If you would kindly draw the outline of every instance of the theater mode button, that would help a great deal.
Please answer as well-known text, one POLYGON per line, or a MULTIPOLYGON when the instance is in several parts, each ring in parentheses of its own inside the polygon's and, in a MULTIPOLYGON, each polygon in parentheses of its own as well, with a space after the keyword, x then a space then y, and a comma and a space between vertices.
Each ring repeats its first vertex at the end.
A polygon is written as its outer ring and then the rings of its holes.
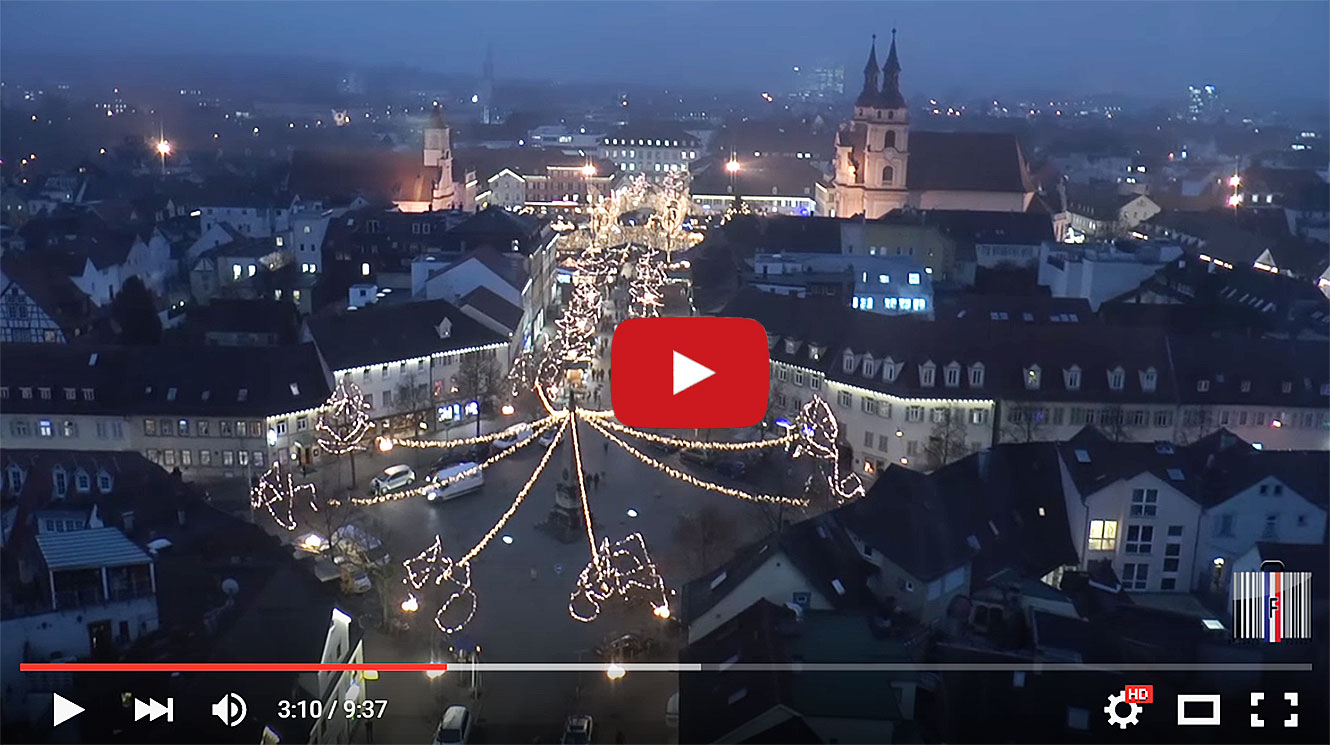
POLYGON ((727 428, 752 426, 760 423, 768 408, 769 372, 767 337, 763 326, 752 319, 709 317, 673 318, 630 319, 619 324, 614 333, 611 356, 611 398, 616 417, 628 426, 658 428, 727 428))

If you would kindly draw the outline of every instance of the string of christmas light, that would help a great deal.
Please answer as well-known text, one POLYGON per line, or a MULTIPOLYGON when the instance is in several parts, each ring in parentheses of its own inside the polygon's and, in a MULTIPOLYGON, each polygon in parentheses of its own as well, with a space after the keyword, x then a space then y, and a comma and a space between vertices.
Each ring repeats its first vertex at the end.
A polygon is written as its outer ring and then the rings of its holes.
POLYGON ((540 461, 518 492, 512 503, 495 524, 459 561, 465 564, 474 558, 496 537, 523 502, 532 489, 553 455, 558 445, 566 433, 570 419, 564 419, 553 440, 547 448, 540 461))
POLYGON ((615 444, 642 462, 688 484, 707 490, 750 501, 805 507, 809 504, 809 500, 766 494, 756 494, 741 490, 723 486, 697 478, 654 459, 636 449, 618 437, 597 418, 587 418, 585 421, 615 444))
POLYGON ((609 418, 613 414, 612 410, 588 412, 578 409, 578 416, 597 416, 602 424, 619 432, 652 442, 690 449, 725 451, 745 451, 772 448, 785 447, 798 441, 800 436, 792 433, 773 439, 737 442, 699 441, 655 434, 629 427, 609 418))
POLYGON ((370 497, 354 497, 349 501, 353 504, 363 506, 373 505, 426 495, 431 491, 445 487, 471 477, 521 449, 538 440, 539 436, 554 425, 554 420, 550 419, 547 424, 539 428, 534 428, 530 436, 496 453, 480 463, 442 480, 425 484, 421 486, 377 495, 370 497))
POLYGON ((579 443, 578 430, 576 419, 570 419, 571 438, 576 474, 577 485, 580 498, 583 519, 588 540, 592 563, 597 563, 597 549, 585 481, 585 476, 579 443))
POLYGON ((599 615, 605 602, 614 597, 630 603, 636 594, 646 595, 653 609, 653 614, 660 618, 669 618, 670 612, 665 585, 655 564, 651 561, 641 533, 634 533, 612 545, 606 537, 597 550, 594 546, 592 559, 581 572, 569 601, 569 614, 575 620, 586 623, 594 621, 599 615))
POLYGON ((312 483, 295 484, 293 475, 281 466, 281 459, 273 459, 272 464, 260 477, 256 485, 251 491, 251 505, 254 510, 267 509, 275 522, 289 531, 295 531, 297 522, 294 516, 294 506, 300 494, 307 494, 307 502, 317 512, 316 489, 312 483))
POLYGON ((320 410, 316 422, 316 434, 319 445, 326 452, 335 455, 341 455, 365 449, 363 442, 369 431, 373 426, 371 418, 371 406, 357 385, 349 381, 341 381, 320 410))
MULTIPOLYGON (((424 440, 404 438, 386 437, 377 438, 378 448, 381 452, 388 452, 398 446, 410 448, 427 449, 436 448, 441 449, 487 443, 510 436, 507 429, 485 435, 445 440, 424 440)), ((554 415, 550 415, 529 423, 532 428, 544 427, 552 422, 554 415)))

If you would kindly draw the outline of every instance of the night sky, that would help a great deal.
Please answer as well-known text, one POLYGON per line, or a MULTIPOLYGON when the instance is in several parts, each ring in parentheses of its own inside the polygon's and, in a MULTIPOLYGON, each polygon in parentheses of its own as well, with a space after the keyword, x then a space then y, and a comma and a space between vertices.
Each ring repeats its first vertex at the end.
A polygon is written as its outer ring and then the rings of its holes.
POLYGON ((5 53, 38 51, 272 53, 342 60, 349 65, 403 63, 446 74, 477 71, 487 41, 495 44, 497 77, 764 87, 786 84, 793 66, 829 62, 847 65, 847 87, 857 86, 871 31, 884 38, 897 26, 907 89, 986 95, 990 88, 1081 93, 1121 92, 1174 97, 1190 82, 1215 82, 1233 99, 1325 99, 1330 88, 1330 2, 949 2, 927 3, 737 2, 362 3, 358 2, 6 2, 0 5, 0 45, 5 53))

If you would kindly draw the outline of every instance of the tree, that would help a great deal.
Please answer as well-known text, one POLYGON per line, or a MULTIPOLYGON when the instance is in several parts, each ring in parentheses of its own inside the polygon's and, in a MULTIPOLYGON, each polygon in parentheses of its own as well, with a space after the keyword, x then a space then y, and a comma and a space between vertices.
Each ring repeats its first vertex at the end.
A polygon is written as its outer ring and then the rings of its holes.
POLYGON ((999 441, 1020 443, 1040 441, 1046 439, 1045 435, 1048 424, 1048 408, 1035 403, 1023 402, 1000 407, 995 412, 995 416, 1001 416, 1003 420, 999 424, 999 441))
POLYGON ((118 295, 111 302, 111 315, 119 329, 119 340, 122 344, 134 346, 156 346, 162 341, 162 326, 152 294, 138 276, 134 275, 125 281, 118 295))
POLYGON ((412 414, 429 408, 430 402, 430 394, 427 384, 417 384, 415 377, 408 375, 395 388, 393 396, 398 411, 407 414, 412 414))
POLYGON ((673 534, 674 541, 694 560, 696 571, 701 572, 709 570, 716 551, 731 542, 737 534, 737 524, 733 518, 713 505, 706 505, 699 512, 680 514, 676 521, 673 534))
POLYGON ((364 441, 371 427, 370 406, 358 386, 348 381, 342 381, 319 412, 316 427, 318 442, 325 451, 337 456, 348 455, 350 460, 351 480, 354 487, 356 480, 354 461, 354 452, 365 449, 364 441))
POLYGON ((964 412, 961 408, 945 408, 938 410, 940 414, 936 416, 932 430, 924 447, 925 465, 928 470, 937 469, 963 456, 968 452, 967 435, 964 412))
POLYGON ((456 377, 456 381, 459 393, 468 401, 476 401, 478 406, 476 422, 476 435, 480 436, 481 414, 492 409, 493 401, 502 393, 504 380, 490 349, 468 353, 462 357, 456 377))

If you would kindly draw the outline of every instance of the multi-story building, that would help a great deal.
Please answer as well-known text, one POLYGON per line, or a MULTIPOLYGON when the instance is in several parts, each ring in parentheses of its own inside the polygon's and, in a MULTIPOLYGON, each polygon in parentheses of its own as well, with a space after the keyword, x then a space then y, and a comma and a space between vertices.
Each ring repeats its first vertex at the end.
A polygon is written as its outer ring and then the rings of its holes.
POLYGON ((275 457, 303 456, 313 446, 318 407, 331 395, 331 377, 313 344, 284 347, 164 346, 140 348, 45 344, 5 345, 6 363, 0 370, 0 423, 7 445, 38 450, 135 450, 167 470, 177 469, 193 480, 205 481, 259 475, 275 457))
POLYGON ((444 299, 413 302, 381 302, 354 310, 312 316, 307 320, 309 337, 318 347, 337 380, 357 384, 371 406, 371 414, 388 432, 417 432, 449 427, 461 420, 491 414, 483 410, 503 388, 492 381, 505 379, 509 366, 510 338, 444 299), (488 368, 482 376, 476 368, 488 368))
POLYGON ((682 129, 677 123, 665 122, 638 123, 634 122, 620 128, 602 137, 597 155, 601 159, 613 162, 621 173, 631 176, 643 174, 654 180, 672 172, 688 171, 692 162, 701 156, 703 144, 699 138, 682 129))
POLYGON ((0 342, 25 342, 64 343, 89 334, 97 329, 102 315, 89 297, 73 283, 66 274, 20 251, 5 251, 0 258, 0 342))
POLYGON ((933 296, 931 276, 917 262, 905 257, 891 256, 808 253, 759 253, 754 258, 752 271, 747 278, 748 285, 767 292, 802 297, 810 295, 830 295, 853 308, 891 315, 916 314, 926 318, 932 318, 933 296))
POLYGON ((1067 475, 1064 494, 1071 535, 1082 567, 1099 560, 1109 559, 1125 590, 1149 592, 1222 592, 1227 588, 1232 562, 1263 541, 1315 545, 1325 541, 1328 463, 1323 451, 1261 451, 1223 429, 1187 446, 1162 441, 1154 443, 1112 442, 1099 432, 1087 430, 1057 446, 1067 475))
MULTIPOLYGON (((605 160, 551 148, 527 148, 477 149, 462 156, 474 169, 481 180, 475 203, 481 209, 494 205, 511 210, 531 209, 538 212, 571 211, 586 208, 608 195, 618 174, 617 165, 605 160)), ((585 152, 595 152, 594 145, 585 152)))
POLYGON ((1216 86, 1211 84, 1202 85, 1188 85, 1188 91, 1187 112, 1188 118, 1194 121, 1213 121, 1223 114, 1219 92, 1216 86))
POLYGON ((1106 243, 1069 244, 1045 243, 1040 248, 1037 275, 1038 284, 1047 287, 1054 297, 1076 297, 1088 300, 1092 309, 1097 310, 1101 304, 1136 289, 1146 280, 1182 256, 1182 249, 1175 244, 1158 241, 1136 241, 1121 239, 1106 243))
POLYGON ((754 213, 805 216, 828 214, 829 192, 821 172, 807 160, 785 157, 742 158, 718 156, 694 164, 690 188, 694 213, 703 215, 720 214, 739 204, 754 213))
POLYGON ((931 469, 994 443, 1068 439, 1089 423, 1122 440, 1189 442, 1224 425, 1266 448, 1330 450, 1330 360, 1325 343, 1180 337, 1154 330, 1098 325, 1091 334, 1079 323, 1026 324, 1015 321, 995 334, 991 322, 952 318, 929 323, 854 310, 823 298, 799 298, 744 290, 724 309, 724 315, 755 318, 765 326, 770 344, 774 407, 789 412, 816 395, 829 402, 841 423, 841 436, 853 452, 856 471, 873 474, 892 462, 931 469))

